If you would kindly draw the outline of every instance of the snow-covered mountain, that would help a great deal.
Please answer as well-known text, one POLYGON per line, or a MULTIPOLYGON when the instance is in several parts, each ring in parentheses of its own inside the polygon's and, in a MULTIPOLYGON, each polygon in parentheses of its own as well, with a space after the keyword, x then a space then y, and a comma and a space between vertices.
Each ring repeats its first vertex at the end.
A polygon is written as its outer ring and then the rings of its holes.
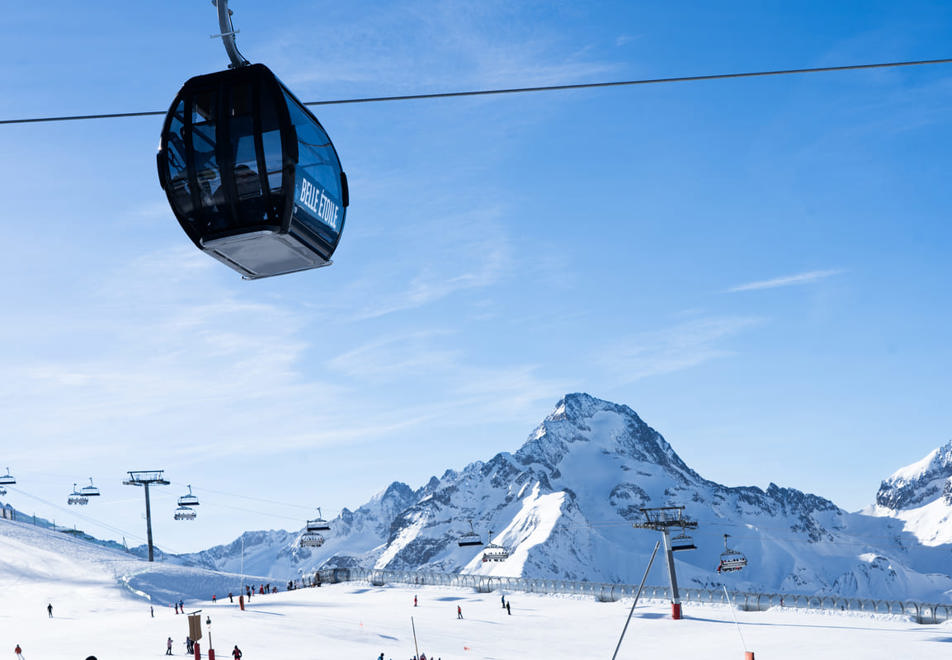
MULTIPOLYGON (((765 490, 755 487, 727 487, 706 479, 687 466, 659 433, 644 423, 632 409, 583 394, 567 394, 514 454, 505 452, 457 471, 449 470, 415 490, 397 481, 355 511, 345 510, 336 518, 326 544, 319 548, 299 548, 300 532, 257 532, 244 534, 244 570, 285 579, 321 566, 358 566, 635 583, 659 534, 631 527, 642 518, 639 508, 684 504, 687 516, 700 524, 694 535, 698 550, 677 553, 679 579, 685 584, 714 587, 724 578, 734 587, 758 590, 944 600, 952 591, 946 563, 949 547, 924 545, 895 518, 846 512, 825 498, 772 484, 765 490), (482 548, 457 546, 458 537, 469 530, 469 520, 481 536, 509 549, 511 557, 503 563, 481 562, 482 548), (722 578, 713 570, 724 547, 723 534, 731 534, 730 545, 748 556, 749 566, 743 573, 722 578)), ((241 560, 240 540, 183 558, 210 568, 234 571, 241 560)), ((650 581, 663 585, 662 562, 657 563, 650 581)), ((907 480, 895 482, 897 496, 908 498, 907 480)))
POLYGON ((897 471, 882 483, 876 497, 876 504, 865 512, 871 515, 895 518, 903 522, 905 531, 911 533, 925 546, 940 546, 952 543, 952 441, 934 450, 922 459, 897 471))

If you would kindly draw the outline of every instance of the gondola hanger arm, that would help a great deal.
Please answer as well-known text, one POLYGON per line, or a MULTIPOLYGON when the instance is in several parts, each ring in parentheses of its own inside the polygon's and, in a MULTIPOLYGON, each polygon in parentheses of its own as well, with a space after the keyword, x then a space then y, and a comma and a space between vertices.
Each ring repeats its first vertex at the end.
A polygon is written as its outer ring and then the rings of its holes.
POLYGON ((236 36, 239 31, 234 29, 231 17, 232 13, 228 8, 228 0, 212 0, 212 4, 217 7, 218 13, 220 34, 211 36, 211 38, 221 38, 226 51, 231 61, 229 68, 238 68, 250 65, 250 62, 241 55, 237 48, 236 41, 236 36))

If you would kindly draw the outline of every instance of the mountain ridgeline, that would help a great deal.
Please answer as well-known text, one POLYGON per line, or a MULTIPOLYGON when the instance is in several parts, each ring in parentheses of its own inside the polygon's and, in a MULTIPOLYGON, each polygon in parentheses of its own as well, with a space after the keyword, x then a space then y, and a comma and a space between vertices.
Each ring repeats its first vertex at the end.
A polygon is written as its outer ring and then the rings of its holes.
MULTIPOLYGON (((945 600, 952 588, 945 564, 950 545, 925 545, 883 508, 874 515, 846 512, 827 499, 770 483, 766 490, 753 486, 727 487, 706 479, 689 467, 657 431, 648 426, 631 408, 577 393, 565 396, 515 453, 502 452, 485 462, 476 461, 460 471, 448 470, 417 489, 396 481, 356 510, 342 510, 322 547, 299 548, 300 532, 248 532, 243 536, 244 572, 284 579, 321 567, 337 566, 456 572, 612 582, 637 582, 659 534, 631 527, 642 518, 641 507, 684 505, 687 517, 700 523, 693 536, 698 549, 675 555, 681 583, 715 588, 725 581, 733 588, 769 591, 945 600), (483 539, 508 548, 511 557, 503 562, 483 562, 481 547, 458 547, 459 536, 470 531, 470 522, 483 539), (742 573, 721 577, 715 571, 726 533, 732 547, 746 554, 750 564, 742 573)), ((241 540, 180 558, 213 569, 236 571, 241 560, 241 540)), ((925 491, 913 496, 908 483, 895 482, 892 495, 879 492, 889 506, 935 493, 937 475, 925 491)), ((650 582, 664 584, 663 563, 656 562, 650 582)), ((934 475, 950 474, 948 454, 934 475)))

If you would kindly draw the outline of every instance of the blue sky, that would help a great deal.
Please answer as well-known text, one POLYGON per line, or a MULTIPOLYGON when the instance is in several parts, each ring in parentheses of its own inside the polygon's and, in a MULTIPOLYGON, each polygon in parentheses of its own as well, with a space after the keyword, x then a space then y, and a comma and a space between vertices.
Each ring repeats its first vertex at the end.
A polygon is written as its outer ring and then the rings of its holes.
MULTIPOLYGON (((21 481, 9 500, 21 509, 134 544, 144 535, 140 492, 119 485, 126 470, 164 468, 174 485, 156 496, 156 542, 174 552, 228 542, 244 529, 298 528, 314 505, 328 514, 359 505, 395 479, 419 486, 431 475, 517 447, 565 392, 582 391, 631 406, 704 476, 729 485, 777 483, 824 495, 850 511, 871 503, 881 479, 952 438, 948 154, 952 152, 952 65, 512 96, 316 108, 350 178, 352 203, 332 268, 248 283, 193 248, 174 220, 154 174, 160 118, 0 127, 0 175, 7 256, 0 265, 4 318, 0 348, 0 467, 8 465, 21 481), (81 514, 64 508, 68 490, 92 475, 106 494, 81 514), (204 502, 195 523, 172 522, 173 499, 190 483, 204 502)), ((950 57, 951 6, 937 2, 679 4, 677 11, 658 3, 232 2, 240 49, 250 60, 266 63, 304 100, 950 57)), ((227 65, 209 2, 175 0, 156 5, 52 2, 6 7, 0 27, 0 118, 165 109, 186 78, 227 65)))

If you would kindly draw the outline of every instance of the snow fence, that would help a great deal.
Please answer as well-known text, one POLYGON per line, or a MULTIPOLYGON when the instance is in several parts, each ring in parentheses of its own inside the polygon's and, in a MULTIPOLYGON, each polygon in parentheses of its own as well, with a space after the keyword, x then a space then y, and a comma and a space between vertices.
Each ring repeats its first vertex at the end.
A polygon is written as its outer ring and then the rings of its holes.
MULTIPOLYGON (((481 575, 351 568, 322 569, 319 573, 323 582, 365 581, 375 586, 383 586, 387 583, 471 588, 482 594, 500 590, 533 593, 591 596, 600 601, 610 602, 625 598, 634 598, 638 585, 571 581, 555 579, 485 576, 481 575)), ((936 624, 952 618, 952 604, 926 603, 909 600, 874 599, 824 595, 730 591, 730 598, 738 608, 748 611, 762 611, 773 608, 783 608, 889 614, 909 616, 920 624, 936 624)), ((678 590, 682 602, 711 603, 727 603, 724 589, 684 587, 678 590)), ((645 586, 641 597, 648 600, 670 601, 669 588, 661 586, 645 586)))

